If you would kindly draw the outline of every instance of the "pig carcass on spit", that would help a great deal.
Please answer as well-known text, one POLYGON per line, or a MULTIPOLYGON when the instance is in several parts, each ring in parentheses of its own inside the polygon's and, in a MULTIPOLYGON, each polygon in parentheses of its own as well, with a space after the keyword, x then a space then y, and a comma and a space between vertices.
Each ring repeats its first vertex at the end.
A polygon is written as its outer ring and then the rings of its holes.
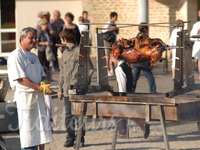
POLYGON ((155 38, 157 39, 152 39, 148 37, 148 35, 144 33, 140 33, 137 37, 129 39, 120 39, 113 44, 112 47, 112 54, 115 55, 120 56, 126 61, 130 64, 131 63, 137 63, 150 62, 151 65, 154 66, 158 60, 161 60, 162 54, 165 49, 165 44, 161 39, 155 38))

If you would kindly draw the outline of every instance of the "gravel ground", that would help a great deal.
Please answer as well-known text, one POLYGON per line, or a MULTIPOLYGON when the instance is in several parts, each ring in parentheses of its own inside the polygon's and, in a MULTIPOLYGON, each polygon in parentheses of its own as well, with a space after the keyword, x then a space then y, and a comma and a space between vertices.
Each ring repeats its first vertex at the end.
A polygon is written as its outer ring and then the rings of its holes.
MULTIPOLYGON (((147 140, 142 138, 142 132, 140 128, 131 120, 129 120, 129 138, 118 138, 116 148, 118 150, 161 150, 165 149, 162 132, 159 121, 149 122, 151 131, 150 135, 147 140)), ((196 122, 190 122, 186 124, 177 124, 172 126, 168 123, 167 131, 171 149, 178 150, 184 149, 185 150, 200 150, 200 139, 198 131, 196 122)), ((86 127, 88 131, 87 132, 85 138, 85 147, 80 149, 87 150, 104 150, 111 149, 112 138, 113 134, 113 129, 111 125, 114 120, 108 119, 103 119, 90 122, 87 122, 86 127)), ((64 106, 63 101, 59 101, 54 95, 53 97, 53 105, 54 107, 53 114, 56 125, 53 136, 54 136, 54 141, 46 145, 46 150, 63 150, 67 149, 72 150, 75 148, 64 148, 63 145, 66 135, 64 123, 64 106)), ((153 71, 156 82, 157 92, 161 93, 165 93, 173 89, 173 83, 171 79, 171 73, 169 67, 169 72, 164 71, 163 67, 163 63, 158 63, 156 67, 153 68, 153 71)), ((9 150, 20 150, 19 135, 15 133, 11 133, 2 135, 7 143, 3 145, 9 150)), ((137 85, 137 89, 136 92, 148 93, 148 84, 145 77, 141 75, 137 85)), ((53 72, 53 79, 56 80, 53 84, 54 89, 57 90, 58 72, 53 72)), ((111 77, 109 80, 109 84, 114 87, 115 91, 117 91, 115 77, 111 77)), ((13 91, 9 90, 7 95, 6 100, 11 100, 13 95, 13 91)), ((96 71, 92 78, 92 84, 95 84, 96 78, 96 71)), ((195 72, 196 83, 199 83, 198 74, 195 72)), ((96 94, 94 93, 88 93, 91 94, 96 94)), ((6 66, 1 66, 1 68, 6 66)), ((101 92, 97 94, 102 94, 101 92)))

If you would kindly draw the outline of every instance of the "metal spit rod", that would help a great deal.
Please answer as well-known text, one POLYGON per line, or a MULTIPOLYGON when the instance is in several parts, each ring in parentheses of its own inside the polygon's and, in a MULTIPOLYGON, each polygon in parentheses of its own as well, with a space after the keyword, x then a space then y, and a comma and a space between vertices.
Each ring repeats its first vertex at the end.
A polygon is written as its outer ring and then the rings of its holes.
MULTIPOLYGON (((92 48, 97 48, 102 49, 100 48, 105 49, 111 49, 112 47, 96 46, 92 46, 84 45, 80 45, 81 47, 92 48)), ((165 46, 165 49, 171 49, 182 48, 184 47, 174 46, 165 46)), ((69 47, 69 48, 73 46, 61 44, 55 44, 55 46, 60 47, 69 47)))
MULTIPOLYGON (((79 24, 86 25, 103 25, 107 24, 114 25, 130 25, 135 26, 139 26, 142 24, 134 24, 120 23, 81 23, 79 24)), ((151 26, 152 25, 153 26, 157 24, 175 24, 178 22, 160 22, 162 23, 157 23, 143 24, 144 25, 151 26)), ((192 21, 183 21, 183 23, 189 23, 192 21)))

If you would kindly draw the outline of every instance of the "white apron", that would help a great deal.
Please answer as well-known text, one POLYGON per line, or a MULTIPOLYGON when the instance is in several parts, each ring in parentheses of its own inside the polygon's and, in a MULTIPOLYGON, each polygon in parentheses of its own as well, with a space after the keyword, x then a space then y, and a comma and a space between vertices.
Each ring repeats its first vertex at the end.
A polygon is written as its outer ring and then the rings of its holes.
POLYGON ((194 57, 196 59, 200 59, 200 41, 195 41, 194 46, 193 44, 192 57, 194 57))
POLYGON ((16 104, 17 104, 18 112, 19 127, 20 135, 21 148, 29 147, 33 146, 47 143, 53 141, 49 119, 49 115, 48 117, 45 109, 44 96, 42 93, 38 92, 32 92, 30 93, 26 92, 22 92, 16 91, 15 94, 15 99, 17 99, 16 104))

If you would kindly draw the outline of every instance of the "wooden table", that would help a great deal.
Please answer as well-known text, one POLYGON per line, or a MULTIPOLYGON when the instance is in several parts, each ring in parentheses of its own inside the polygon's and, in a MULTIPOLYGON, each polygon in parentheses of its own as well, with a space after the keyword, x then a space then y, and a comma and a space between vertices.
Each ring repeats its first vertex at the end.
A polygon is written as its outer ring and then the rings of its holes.
MULTIPOLYGON (((160 120, 161 125, 163 133, 164 141, 166 150, 170 149, 167 132, 166 131, 166 126, 165 121, 187 122, 192 121, 200 121, 200 99, 195 97, 194 93, 190 94, 185 94, 177 96, 173 98, 166 98, 164 94, 148 94, 142 93, 144 94, 130 94, 127 96, 105 96, 83 95, 70 95, 70 100, 72 103, 72 115, 80 115, 80 123, 81 127, 79 128, 76 146, 76 150, 78 150, 80 145, 82 130, 83 119, 85 115, 89 116, 98 117, 98 116, 109 117, 116 115, 119 117, 130 118, 146 119, 148 121, 160 120)), ((112 150, 114 150, 116 145, 117 133, 117 128, 114 133, 112 145, 112 150)), ((200 129, 200 126, 197 128, 200 129)))

